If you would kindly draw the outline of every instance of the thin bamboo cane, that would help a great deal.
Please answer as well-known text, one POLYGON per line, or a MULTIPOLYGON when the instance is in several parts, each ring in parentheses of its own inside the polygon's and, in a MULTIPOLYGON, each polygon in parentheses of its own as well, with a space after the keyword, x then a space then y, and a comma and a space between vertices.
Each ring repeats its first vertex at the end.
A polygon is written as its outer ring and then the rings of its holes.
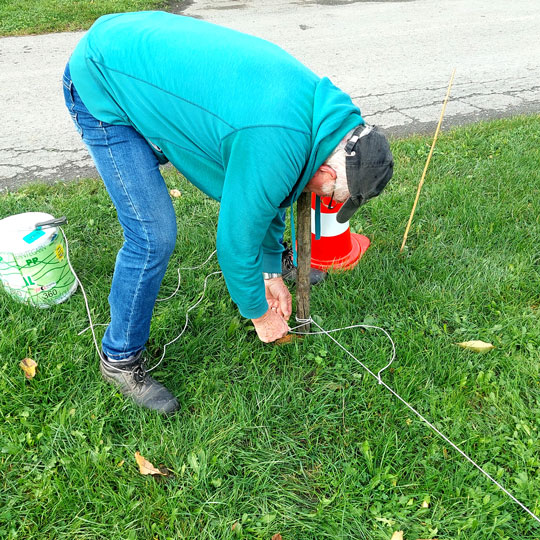
POLYGON ((454 67, 450 80, 446 95, 441 112, 441 113, 432 144, 417 191, 415 199, 410 216, 404 235, 400 250, 400 254, 403 251, 414 215, 426 174, 434 149, 435 145, 440 129, 453 82, 456 70, 454 67))

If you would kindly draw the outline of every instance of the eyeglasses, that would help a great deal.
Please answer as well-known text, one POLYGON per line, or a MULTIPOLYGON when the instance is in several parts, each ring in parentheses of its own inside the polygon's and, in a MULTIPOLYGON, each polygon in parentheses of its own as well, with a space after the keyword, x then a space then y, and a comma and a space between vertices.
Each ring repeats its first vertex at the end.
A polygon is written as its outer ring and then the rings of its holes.
POLYGON ((335 208, 335 204, 333 207, 332 205, 334 201, 334 196, 335 190, 332 191, 334 192, 332 192, 329 204, 327 206, 328 209, 331 210, 335 208))

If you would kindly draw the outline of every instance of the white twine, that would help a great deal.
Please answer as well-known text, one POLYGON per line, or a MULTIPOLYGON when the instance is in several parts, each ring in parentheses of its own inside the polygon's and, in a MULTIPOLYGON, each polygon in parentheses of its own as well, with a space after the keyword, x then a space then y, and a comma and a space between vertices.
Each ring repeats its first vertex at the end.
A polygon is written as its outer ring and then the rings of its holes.
POLYGON ((166 301, 170 299, 176 295, 180 287, 181 281, 181 270, 195 270, 200 268, 204 266, 213 256, 218 250, 214 250, 206 260, 200 265, 193 267, 186 267, 178 268, 177 271, 178 277, 178 281, 177 286, 173 293, 167 297, 162 299, 157 299, 156 302, 161 302, 166 301))
MULTIPOLYGON (((92 333, 93 341, 99 358, 101 358, 101 350, 97 342, 94 326, 109 326, 105 323, 101 323, 95 324, 92 318, 86 293, 84 287, 72 265, 69 256, 69 242, 61 226, 59 227, 65 240, 66 250, 66 258, 70 269, 74 275, 81 289, 83 296, 90 325, 86 328, 77 334, 80 335, 90 329, 92 333)), ((161 358, 152 368, 146 369, 146 373, 155 370, 162 362, 165 356, 167 347, 177 341, 184 333, 187 328, 189 321, 189 312, 191 311, 201 303, 204 297, 207 285, 208 278, 214 275, 223 274, 220 270, 207 275, 204 281, 203 290, 200 297, 197 302, 188 309, 185 314, 186 318, 184 326, 179 334, 175 338, 164 345, 163 352, 161 358)), ((178 268, 178 283, 174 292, 169 296, 163 299, 155 301, 164 301, 169 299, 176 295, 179 289, 181 280, 180 270, 195 270, 204 266, 215 255, 216 251, 215 249, 206 260, 200 265, 193 267, 186 267, 178 268)))
POLYGON ((63 236, 65 242, 66 250, 66 258, 69 267, 75 277, 83 295, 84 300, 86 309, 90 324, 89 328, 91 329, 93 339, 95 347, 99 357, 101 358, 101 354, 100 349, 98 345, 97 340, 94 329, 94 325, 92 319, 87 296, 83 285, 72 265, 69 255, 69 243, 66 235, 63 230, 63 229, 60 225, 59 228, 63 236))
MULTIPOLYGON (((295 318, 299 325, 290 329, 290 333, 307 335, 325 334, 348 355, 352 358, 381 385, 385 388, 462 456, 534 519, 540 524, 540 518, 535 514, 461 449, 458 445, 453 442, 394 390, 382 380, 381 374, 391 366, 396 356, 395 344, 390 335, 385 329, 377 326, 358 324, 330 330, 326 330, 312 318, 306 319, 295 318), (383 332, 392 345, 392 352, 390 361, 376 374, 357 358, 330 334, 335 332, 354 328, 376 329, 383 332), (299 332, 295 330, 309 323, 315 325, 321 330, 318 332, 299 332)), ((80 334, 91 328, 94 344, 100 358, 101 352, 96 339, 93 323, 86 293, 82 284, 72 266, 69 256, 69 244, 63 229, 59 226, 65 241, 67 262, 79 285, 83 296, 90 324, 88 328, 79 333, 80 334)), ((181 331, 175 338, 164 345, 162 356, 156 365, 145 371, 150 372, 157 368, 162 362, 165 356, 167 347, 177 341, 184 334, 189 322, 189 313, 202 302, 206 291, 208 278, 222 273, 220 270, 207 275, 205 279, 202 293, 198 301, 187 310, 185 324, 181 331)), ((180 270, 192 270, 201 268, 212 258, 216 250, 200 266, 178 269, 178 284, 173 294, 159 301, 165 301, 176 295, 180 286, 180 270)))
POLYGON ((297 322, 303 322, 298 327, 305 325, 309 322, 315 324, 321 331, 316 334, 325 334, 341 348, 346 353, 365 369, 381 385, 385 388, 400 401, 463 457, 475 467, 533 518, 540 523, 540 518, 537 516, 511 493, 470 457, 457 445, 453 442, 395 391, 381 379, 381 373, 391 365, 395 357, 395 345, 388 333, 383 328, 367 325, 356 325, 340 329, 336 329, 327 331, 311 318, 308 320, 303 319, 297 322), (333 337, 329 333, 354 327, 373 328, 383 331, 392 343, 393 351, 391 361, 381 370, 376 374, 367 367, 333 337))
POLYGON ((148 372, 152 371, 158 367, 162 362, 165 356, 166 352, 166 348, 170 345, 176 342, 184 333, 188 325, 189 321, 189 312, 199 305, 202 301, 204 297, 207 285, 208 278, 214 275, 222 274, 221 270, 211 273, 207 275, 204 282, 203 290, 200 297, 198 301, 194 304, 186 311, 185 318, 186 318, 184 326, 181 332, 171 341, 164 345, 163 353, 160 359, 156 365, 151 368, 146 370, 148 372))
POLYGON ((303 319, 296 317, 296 322, 302 323, 297 326, 290 329, 290 332, 299 335, 315 335, 326 334, 343 330, 358 328, 381 330, 386 335, 392 346, 392 353, 390 361, 378 372, 376 376, 361 362, 357 359, 356 359, 358 363, 378 380, 379 384, 382 384, 381 375, 385 370, 389 368, 395 359, 396 353, 395 344, 390 335, 384 328, 372 325, 357 324, 330 330, 327 331, 322 329, 313 319, 303 319), (294 330, 312 322, 317 325, 323 331, 317 332, 298 332, 294 330))

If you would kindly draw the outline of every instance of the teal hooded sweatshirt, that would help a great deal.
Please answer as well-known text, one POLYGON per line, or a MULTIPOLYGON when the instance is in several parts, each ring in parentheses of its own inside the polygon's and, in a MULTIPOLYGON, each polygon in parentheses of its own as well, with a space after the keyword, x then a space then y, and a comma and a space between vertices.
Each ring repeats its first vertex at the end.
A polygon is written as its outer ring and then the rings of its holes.
POLYGON ((193 184, 220 203, 217 236, 218 259, 231 297, 245 318, 258 318, 268 310, 262 272, 281 272, 281 240, 284 228, 281 212, 296 200, 315 172, 349 131, 363 122, 359 110, 347 95, 325 78, 319 77, 278 46, 261 39, 196 19, 160 12, 139 12, 109 15, 99 18, 78 44, 69 61, 72 80, 82 100, 93 116, 104 122, 131 126, 147 140, 163 163, 168 160, 193 184))

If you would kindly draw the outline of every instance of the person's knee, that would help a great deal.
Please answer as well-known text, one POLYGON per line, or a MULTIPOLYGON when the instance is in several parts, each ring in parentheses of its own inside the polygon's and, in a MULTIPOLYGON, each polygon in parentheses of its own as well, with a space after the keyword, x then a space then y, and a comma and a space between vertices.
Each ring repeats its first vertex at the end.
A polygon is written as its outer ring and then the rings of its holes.
POLYGON ((157 225, 153 227, 149 240, 149 248, 152 255, 154 257, 159 261, 168 260, 173 252, 176 244, 177 230, 175 218, 170 218, 166 220, 161 219, 157 225))
POLYGON ((175 247, 177 230, 175 217, 168 217, 162 214, 158 219, 148 222, 139 221, 136 227, 124 227, 124 251, 138 254, 138 256, 151 261, 155 264, 159 264, 168 261, 175 247))

